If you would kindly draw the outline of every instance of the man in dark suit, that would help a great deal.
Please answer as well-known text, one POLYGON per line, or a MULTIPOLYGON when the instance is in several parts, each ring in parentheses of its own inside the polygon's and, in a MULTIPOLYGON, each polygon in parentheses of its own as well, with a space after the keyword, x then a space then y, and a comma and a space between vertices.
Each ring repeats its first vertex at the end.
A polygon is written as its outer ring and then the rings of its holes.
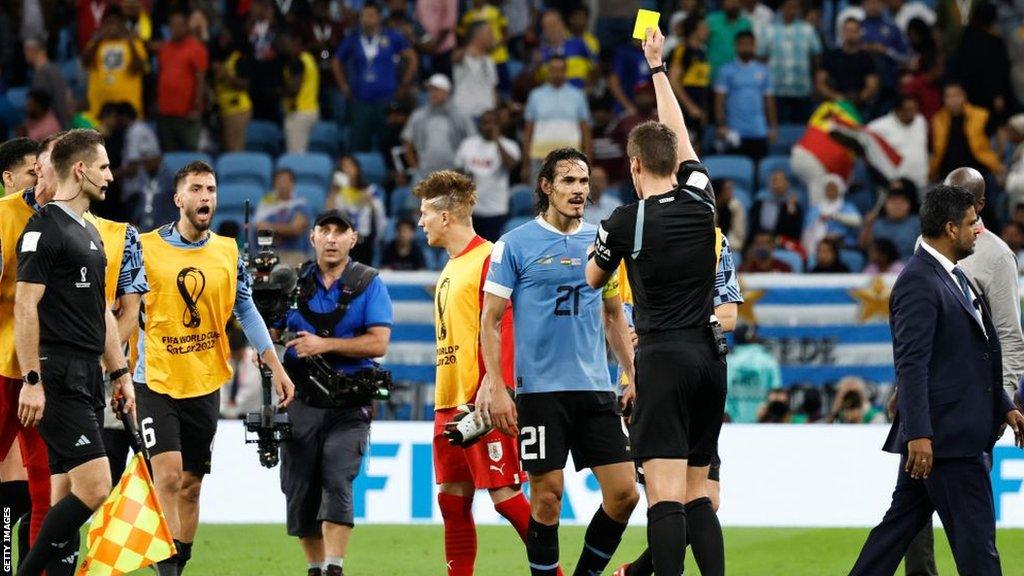
POLYGON ((894 357, 898 389, 897 414, 883 450, 902 455, 899 476, 890 507, 880 524, 870 533, 850 576, 892 575, 912 540, 936 511, 945 526, 959 573, 975 576, 1002 575, 995 543, 995 521, 992 489, 983 453, 991 449, 1004 422, 1014 430, 1016 444, 1024 448, 1024 417, 1014 407, 1001 384, 1001 355, 996 330, 987 304, 956 263, 972 253, 979 230, 973 195, 960 187, 940 185, 926 196, 920 213, 923 242, 894 285, 890 302, 894 357))

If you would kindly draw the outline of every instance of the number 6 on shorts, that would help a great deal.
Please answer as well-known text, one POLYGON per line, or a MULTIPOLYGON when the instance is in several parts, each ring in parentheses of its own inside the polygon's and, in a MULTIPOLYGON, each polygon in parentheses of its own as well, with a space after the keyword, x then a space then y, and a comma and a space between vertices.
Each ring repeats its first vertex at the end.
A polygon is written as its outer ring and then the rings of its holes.
POLYGON ((153 422, 153 417, 147 417, 140 421, 141 432, 144 444, 147 449, 151 448, 156 445, 155 431, 152 426, 153 422))

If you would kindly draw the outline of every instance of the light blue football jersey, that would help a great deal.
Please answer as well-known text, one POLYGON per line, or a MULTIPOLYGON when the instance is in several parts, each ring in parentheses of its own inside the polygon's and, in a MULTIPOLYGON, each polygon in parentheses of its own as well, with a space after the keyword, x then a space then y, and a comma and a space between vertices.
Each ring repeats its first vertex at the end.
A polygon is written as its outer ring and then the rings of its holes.
POLYGON ((602 310, 602 290, 588 287, 585 276, 588 249, 598 231, 595 225, 584 223, 573 233, 565 235, 539 217, 504 234, 494 246, 484 291, 512 300, 515 336, 516 393, 541 393, 575 391, 615 391, 608 371, 602 310))

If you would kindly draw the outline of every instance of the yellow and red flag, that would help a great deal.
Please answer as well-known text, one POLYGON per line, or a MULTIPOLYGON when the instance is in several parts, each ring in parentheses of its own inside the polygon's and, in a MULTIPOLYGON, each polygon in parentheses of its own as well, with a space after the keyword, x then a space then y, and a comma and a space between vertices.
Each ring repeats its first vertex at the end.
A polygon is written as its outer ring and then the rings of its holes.
POLYGON ((142 454, 136 453, 117 485, 93 519, 88 534, 88 552, 76 576, 116 576, 132 572, 173 556, 176 552, 172 535, 157 498, 154 485, 142 454))

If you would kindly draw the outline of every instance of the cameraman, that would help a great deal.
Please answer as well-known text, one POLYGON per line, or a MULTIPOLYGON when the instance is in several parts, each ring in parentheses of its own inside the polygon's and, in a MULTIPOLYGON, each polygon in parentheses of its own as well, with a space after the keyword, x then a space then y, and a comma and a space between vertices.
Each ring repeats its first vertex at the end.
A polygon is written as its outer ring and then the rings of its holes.
POLYGON ((392 304, 384 284, 376 270, 351 260, 348 255, 358 239, 352 224, 340 211, 328 211, 317 217, 310 239, 316 257, 298 272, 298 304, 285 316, 284 331, 297 335, 287 343, 284 367, 296 384, 296 400, 288 409, 292 427, 292 439, 282 445, 282 488, 287 500, 287 534, 299 537, 308 562, 310 576, 340 576, 353 522, 352 484, 368 446, 372 395, 338 394, 332 383, 346 385, 358 376, 375 369, 372 359, 386 355, 391 332, 392 304), (312 367, 309 362, 323 358, 320 371, 312 367), (323 370, 335 372, 325 376, 323 370))
POLYGON ((842 378, 838 383, 832 412, 827 419, 827 423, 854 424, 882 423, 886 422, 885 413, 871 404, 866 383, 859 377, 850 376, 842 378))

